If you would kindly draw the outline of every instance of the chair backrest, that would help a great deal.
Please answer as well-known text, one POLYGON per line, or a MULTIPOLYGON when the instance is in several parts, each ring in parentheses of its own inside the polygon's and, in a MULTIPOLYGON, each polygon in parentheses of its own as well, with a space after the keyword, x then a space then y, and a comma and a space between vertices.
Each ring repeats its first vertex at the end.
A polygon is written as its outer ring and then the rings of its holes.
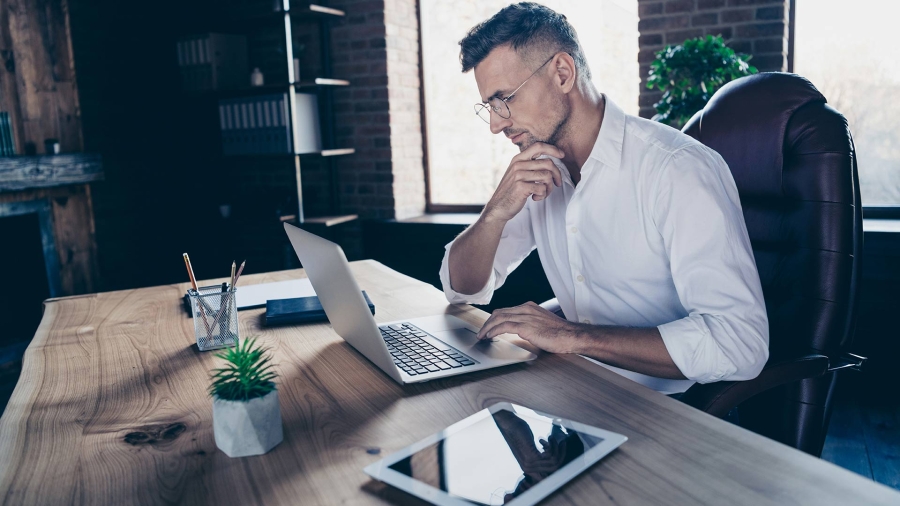
MULTIPOLYGON (((738 191, 764 294, 770 325, 770 360, 807 353, 819 353, 835 358, 850 345, 854 329, 862 248, 862 218, 855 150, 845 117, 826 104, 826 98, 807 80, 792 73, 763 73, 738 79, 722 87, 702 110, 685 125, 684 132, 720 153, 731 169, 738 191)), ((828 379, 782 390, 771 402, 811 402, 820 406, 827 426, 829 392, 833 383, 830 375, 828 379)), ((792 420, 779 420, 780 430, 794 435, 775 435, 776 439, 805 438, 792 420)), ((789 408, 786 417, 808 416, 789 408)), ((768 406, 769 417, 776 406, 768 406)))

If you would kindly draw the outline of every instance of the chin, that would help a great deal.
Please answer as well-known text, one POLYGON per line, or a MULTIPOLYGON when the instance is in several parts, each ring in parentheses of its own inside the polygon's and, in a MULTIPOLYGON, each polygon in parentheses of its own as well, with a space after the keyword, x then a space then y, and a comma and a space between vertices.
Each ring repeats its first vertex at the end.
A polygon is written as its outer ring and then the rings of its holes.
POLYGON ((526 149, 537 142, 537 140, 530 136, 528 138, 515 144, 518 148, 519 148, 520 152, 525 150, 526 149))

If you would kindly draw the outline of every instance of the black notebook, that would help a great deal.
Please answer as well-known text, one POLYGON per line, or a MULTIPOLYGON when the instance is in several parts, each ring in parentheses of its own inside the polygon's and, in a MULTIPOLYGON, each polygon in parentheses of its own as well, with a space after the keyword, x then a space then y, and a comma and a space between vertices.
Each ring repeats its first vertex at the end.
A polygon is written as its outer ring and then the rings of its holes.
MULTIPOLYGON (((308 297, 274 300, 268 300, 266 304, 265 322, 266 326, 329 321, 317 296, 308 297)), ((371 312, 375 315, 375 308, 365 291, 361 292, 371 312)))

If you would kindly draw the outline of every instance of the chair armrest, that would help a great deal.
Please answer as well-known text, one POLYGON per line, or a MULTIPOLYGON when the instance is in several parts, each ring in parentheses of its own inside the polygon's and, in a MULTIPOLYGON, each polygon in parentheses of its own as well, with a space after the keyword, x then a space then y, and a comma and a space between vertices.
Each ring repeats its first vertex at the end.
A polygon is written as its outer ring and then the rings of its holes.
POLYGON ((754 379, 743 381, 727 381, 705 384, 696 384, 686 391, 680 401, 720 418, 725 417, 730 410, 746 400, 758 394, 775 387, 808 378, 816 377, 826 373, 829 367, 829 360, 827 356, 815 354, 803 356, 768 363, 760 374, 754 379))

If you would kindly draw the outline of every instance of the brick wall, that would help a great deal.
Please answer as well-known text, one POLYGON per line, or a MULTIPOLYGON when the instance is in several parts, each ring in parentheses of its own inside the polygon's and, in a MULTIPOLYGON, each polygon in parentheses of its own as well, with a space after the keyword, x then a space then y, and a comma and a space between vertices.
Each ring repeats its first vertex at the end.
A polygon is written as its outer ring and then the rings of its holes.
POLYGON ((335 97, 336 145, 356 148, 356 154, 342 158, 336 163, 340 174, 342 211, 359 213, 366 218, 402 218, 422 214, 425 208, 425 199, 419 93, 418 30, 415 0, 337 0, 329 5, 346 11, 346 18, 335 23, 332 33, 335 77, 349 79, 352 84, 349 88, 337 91, 335 97))
POLYGON ((668 45, 679 44, 687 39, 709 34, 722 36, 728 45, 736 51, 753 55, 752 64, 762 71, 783 71, 787 70, 789 0, 639 0, 639 58, 641 78, 640 113, 641 117, 651 117, 655 112, 653 106, 660 98, 661 92, 646 88, 647 74, 657 51, 668 45))

